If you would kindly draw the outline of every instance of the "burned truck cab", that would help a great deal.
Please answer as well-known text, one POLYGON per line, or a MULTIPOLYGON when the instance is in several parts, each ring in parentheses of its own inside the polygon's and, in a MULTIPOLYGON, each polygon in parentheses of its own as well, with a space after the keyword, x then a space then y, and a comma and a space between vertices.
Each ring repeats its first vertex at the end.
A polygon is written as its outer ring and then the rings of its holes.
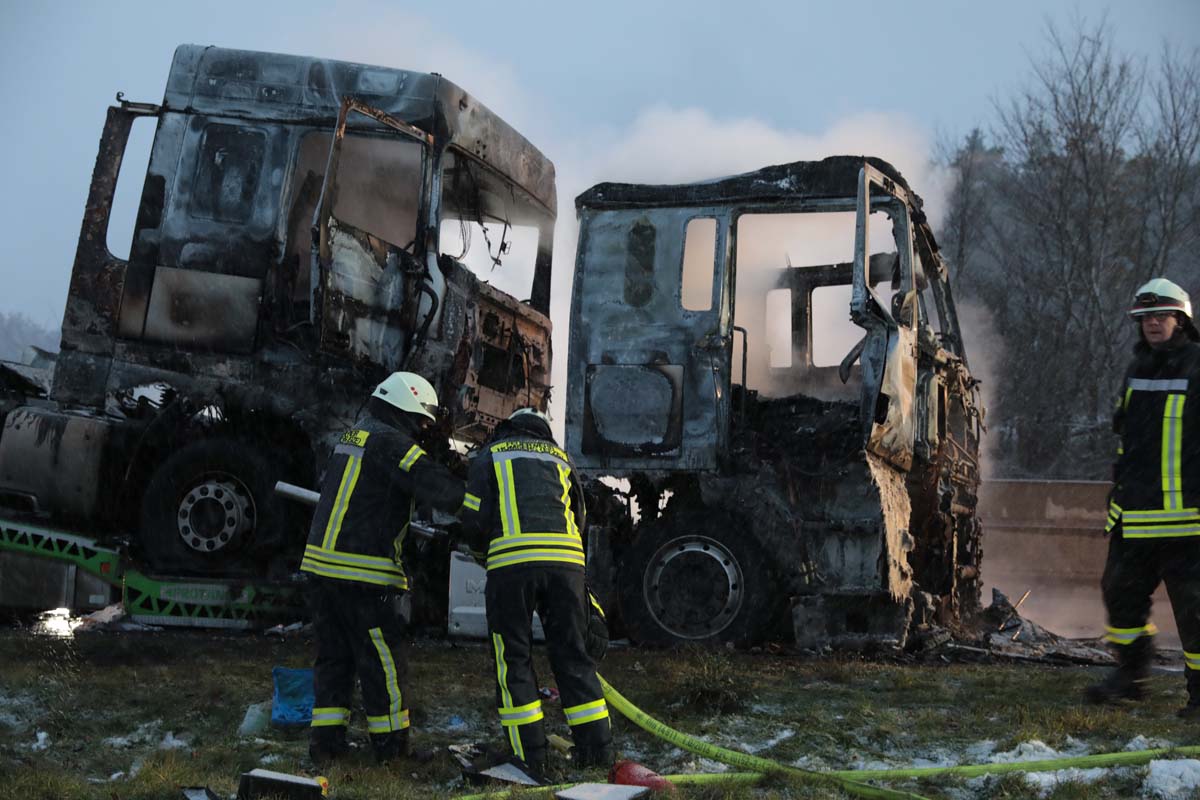
POLYGON ((982 410, 963 346, 945 267, 918 197, 891 165, 872 157, 836 157, 769 167, 743 175, 676 187, 602 183, 577 197, 580 231, 572 307, 565 441, 589 483, 591 579, 617 609, 628 635, 643 643, 747 642, 780 635, 805 648, 903 646, 910 632, 930 623, 952 624, 979 607, 980 531, 975 517, 982 410))
POLYGON ((63 321, 61 348, 48 393, 40 397, 6 392, 0 452, 0 502, 8 508, 67 522, 91 534, 133 535, 133 549, 153 571, 188 574, 256 574, 280 555, 292 567, 304 542, 305 522, 271 491, 277 479, 313 486, 336 434, 352 423, 373 385, 395 369, 422 373, 433 383, 446 409, 445 423, 428 444, 429 452, 453 458, 450 443, 481 441, 498 421, 520 406, 545 407, 550 385, 550 271, 556 201, 553 165, 530 142, 463 89, 441 76, 315 58, 185 45, 176 49, 162 105, 121 102, 108 111, 79 240, 63 321), (143 117, 154 120, 155 133, 142 188, 129 259, 114 257, 106 243, 115 189, 131 126, 143 117))

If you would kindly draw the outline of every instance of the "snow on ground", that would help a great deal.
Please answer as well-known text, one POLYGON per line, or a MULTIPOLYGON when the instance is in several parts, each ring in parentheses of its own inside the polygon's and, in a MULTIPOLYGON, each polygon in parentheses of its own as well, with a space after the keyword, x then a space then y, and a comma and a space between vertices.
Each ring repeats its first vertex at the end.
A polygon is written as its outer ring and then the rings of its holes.
POLYGON ((781 742, 793 737, 796 732, 790 728, 783 728, 776 736, 761 742, 743 742, 741 749, 751 754, 755 754, 773 748, 781 742))
POLYGON ((172 731, 168 731, 163 738, 158 744, 158 749, 166 750, 185 749, 189 746, 189 742, 185 739, 181 737, 176 737, 172 731))
POLYGON ((1166 800, 1191 797, 1193 792, 1200 787, 1200 760, 1186 759, 1184 760, 1157 760, 1150 762, 1143 784, 1143 793, 1145 797, 1166 800))
POLYGON ((19 692, 11 694, 0 692, 0 727, 4 727, 16 732, 22 732, 30 729, 34 721, 44 715, 44 711, 33 693, 19 692))
POLYGON ((34 751, 43 751, 49 748, 51 741, 49 735, 46 731, 37 731, 36 736, 36 741, 30 745, 30 749, 34 751))
POLYGON ((162 724, 162 720, 156 719, 139 725, 132 733, 122 736, 116 736, 105 738, 103 744, 116 748, 127 748, 134 745, 143 744, 158 739, 158 732, 162 724))
POLYGON ((1151 739, 1139 734, 1132 739, 1122 748, 1124 751, 1131 752, 1152 749, 1161 749, 1173 746, 1168 740, 1158 739, 1157 738, 1151 739))

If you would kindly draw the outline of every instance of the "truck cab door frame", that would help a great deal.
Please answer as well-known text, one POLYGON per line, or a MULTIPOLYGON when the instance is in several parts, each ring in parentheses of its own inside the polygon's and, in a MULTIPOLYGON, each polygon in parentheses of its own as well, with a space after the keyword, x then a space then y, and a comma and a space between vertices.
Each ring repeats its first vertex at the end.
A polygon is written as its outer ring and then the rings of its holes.
POLYGON ((913 253, 909 201, 903 188, 869 164, 864 164, 859 175, 851 311, 851 319, 867 332, 860 346, 862 373, 861 414, 865 448, 906 472, 912 465, 915 432, 915 401, 917 370, 917 350, 918 294, 913 276, 913 253), (872 190, 882 190, 883 198, 879 206, 885 207, 895 227, 900 283, 895 310, 889 310, 869 286, 867 272, 872 190))

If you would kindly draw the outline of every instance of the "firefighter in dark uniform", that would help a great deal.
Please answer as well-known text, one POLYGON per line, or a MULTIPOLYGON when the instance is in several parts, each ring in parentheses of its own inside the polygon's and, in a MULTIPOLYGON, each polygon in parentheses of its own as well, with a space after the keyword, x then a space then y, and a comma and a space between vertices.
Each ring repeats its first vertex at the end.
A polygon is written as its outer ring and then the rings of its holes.
POLYGON ((536 611, 541 619, 549 658, 574 742, 573 761, 580 766, 608 766, 613 760, 609 714, 587 644, 590 597, 585 588, 585 553, 581 533, 586 519, 583 495, 567 454, 556 445, 546 416, 529 407, 515 412, 498 427, 485 449, 470 463, 463 517, 464 534, 474 550, 487 553, 486 616, 495 659, 498 714, 514 755, 539 774, 545 769, 547 742, 537 681, 532 664, 532 615, 536 611))
POLYGON ((1118 401, 1113 425, 1120 438, 1106 530, 1110 533, 1109 551, 1101 586, 1109 621, 1105 637, 1115 647, 1119 665, 1103 681, 1088 687, 1085 698, 1094 703, 1143 698, 1153 652, 1154 624, 1150 622, 1151 596, 1161 581, 1166 585, 1183 645, 1189 702, 1178 714, 1184 717, 1200 717, 1200 335, 1193 323, 1190 298, 1177 284, 1159 277, 1140 287, 1130 313, 1139 326, 1139 340, 1118 401))
POLYGON ((409 752, 409 704, 405 623, 398 611, 399 601, 410 585, 400 556, 412 513, 417 503, 445 511, 459 511, 464 496, 463 482, 429 457, 414 440, 422 427, 435 419, 438 402, 435 390, 422 376, 398 371, 379 384, 358 422, 340 438, 327 469, 300 570, 309 574, 310 600, 317 643, 315 665, 315 698, 310 739, 310 755, 319 765, 344 754, 355 676, 359 677, 372 749, 378 761, 384 762, 409 752))

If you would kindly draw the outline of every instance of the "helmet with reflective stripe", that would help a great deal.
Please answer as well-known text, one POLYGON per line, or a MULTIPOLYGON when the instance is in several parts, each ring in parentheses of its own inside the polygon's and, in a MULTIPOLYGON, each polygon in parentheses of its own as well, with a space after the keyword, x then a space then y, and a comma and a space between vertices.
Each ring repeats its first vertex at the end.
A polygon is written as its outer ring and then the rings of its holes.
POLYGON ((1181 313, 1190 321, 1192 317, 1192 307, 1189 296, 1180 286, 1165 278, 1155 278, 1146 283, 1138 289, 1132 306, 1129 311, 1130 316, 1135 318, 1146 314, 1171 311, 1181 313))
POLYGON ((523 407, 513 412, 508 418, 510 420, 515 420, 524 415, 531 415, 542 421, 548 426, 551 424, 548 416, 534 408, 530 407, 523 407))
POLYGON ((386 402, 402 411, 422 415, 435 421, 439 403, 434 387, 424 378, 414 373, 406 372, 395 372, 378 385, 372 396, 386 402))

